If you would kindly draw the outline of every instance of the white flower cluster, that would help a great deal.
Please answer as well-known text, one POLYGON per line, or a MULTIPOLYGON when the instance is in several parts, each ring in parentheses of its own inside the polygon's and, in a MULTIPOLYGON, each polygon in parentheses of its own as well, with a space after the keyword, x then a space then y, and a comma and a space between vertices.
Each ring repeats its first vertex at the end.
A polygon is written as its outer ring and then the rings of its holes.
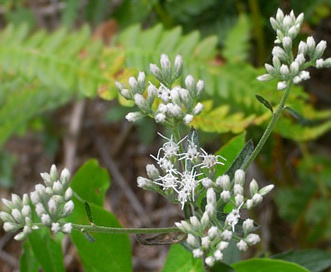
POLYGON ((213 181, 206 177, 199 180, 198 177, 205 173, 212 173, 217 164, 224 164, 218 160, 223 158, 221 156, 208 154, 201 148, 199 148, 192 138, 183 139, 177 143, 173 140, 173 135, 170 139, 160 135, 167 140, 159 150, 156 157, 152 156, 157 163, 159 169, 153 164, 149 164, 146 166, 146 170, 148 178, 138 177, 137 182, 139 187, 151 190, 161 187, 169 198, 174 199, 182 204, 182 208, 187 201, 195 201, 196 190, 201 183, 204 188, 213 181), (182 142, 186 139, 186 151, 181 153, 182 147, 182 142))
POLYGON ((202 80, 197 81, 196 83, 192 75, 188 75, 185 79, 185 83, 186 89, 179 86, 172 87, 173 83, 181 76, 183 68, 183 63, 181 55, 177 55, 174 62, 174 72, 168 56, 162 53, 160 61, 160 68, 155 64, 150 64, 150 71, 161 84, 157 87, 150 82, 146 92, 146 76, 144 72, 139 72, 137 79, 133 77, 129 77, 129 89, 125 88, 121 83, 116 82, 116 86, 122 96, 128 100, 133 100, 139 109, 137 112, 131 112, 126 115, 126 119, 132 122, 136 121, 145 115, 151 116, 158 123, 170 122, 173 120, 184 121, 185 124, 189 124, 193 119, 193 117, 201 113, 203 106, 200 102, 197 102, 204 88, 204 84, 202 80))
POLYGON ((244 198, 244 190, 245 174, 243 170, 237 170, 235 173, 234 182, 231 183, 229 176, 225 175, 218 177, 215 182, 208 188, 206 198, 206 204, 202 216, 192 215, 189 220, 175 223, 179 229, 188 234, 186 242, 190 247, 195 258, 199 258, 203 257, 205 262, 209 266, 213 266, 215 262, 223 260, 223 252, 229 245, 230 240, 233 239, 237 241, 237 248, 242 251, 246 251, 249 246, 254 245, 260 241, 259 235, 252 233, 255 230, 254 221, 249 218, 241 222, 241 228, 237 227, 240 220, 240 209, 245 208, 249 209, 261 203, 263 196, 272 190, 273 185, 269 185, 259 190, 257 183, 254 179, 250 182, 250 197, 247 199, 244 198), (226 203, 231 203, 233 207, 232 211, 226 216, 225 220, 220 220, 217 211, 221 202, 222 206, 226 203), (216 193, 220 193, 218 198, 216 193))
POLYGON ((297 18, 292 11, 289 15, 285 15, 281 9, 278 10, 275 18, 270 17, 270 22, 273 28, 276 32, 277 37, 275 41, 276 44, 280 44, 280 46, 276 45, 272 51, 273 58, 272 59, 272 65, 268 64, 264 64, 268 73, 258 77, 258 80, 263 81, 271 80, 275 78, 279 80, 277 87, 278 90, 286 89, 290 82, 297 84, 304 80, 306 80, 310 78, 309 72, 304 70, 313 65, 315 68, 324 68, 331 67, 331 58, 324 60, 321 58, 326 48, 326 43, 324 40, 320 41, 317 45, 313 37, 309 36, 305 42, 301 41, 299 44, 296 57, 294 57, 292 45, 294 38, 299 34, 302 24, 304 16, 302 12, 297 18))
POLYGON ((65 168, 61 173, 59 180, 58 177, 58 173, 55 165, 52 165, 50 173, 41 173, 45 185, 37 184, 34 191, 30 193, 30 198, 27 193, 23 195, 23 200, 15 194, 12 194, 12 201, 2 199, 3 203, 9 208, 8 212, 1 211, 0 216, 4 223, 4 227, 5 231, 16 231, 22 228, 24 230, 15 236, 15 240, 23 240, 30 233, 32 229, 38 229, 38 223, 33 223, 31 208, 31 204, 35 206, 35 211, 37 215, 41 220, 42 224, 50 228, 55 233, 60 231, 64 233, 70 233, 72 229, 71 223, 60 223, 59 220, 68 216, 74 210, 74 204, 71 198, 73 193, 69 185, 70 172, 65 168))

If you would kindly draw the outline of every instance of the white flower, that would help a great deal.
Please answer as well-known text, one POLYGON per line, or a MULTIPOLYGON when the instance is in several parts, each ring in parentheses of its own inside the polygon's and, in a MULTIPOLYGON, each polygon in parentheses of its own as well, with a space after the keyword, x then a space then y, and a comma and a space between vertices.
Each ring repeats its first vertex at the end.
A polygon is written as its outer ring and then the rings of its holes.
POLYGON ((196 248, 198 249, 195 249, 192 251, 194 258, 199 258, 203 256, 203 252, 200 248, 196 248))
POLYGON ((167 116, 163 113, 159 113, 155 115, 154 120, 155 118, 156 123, 163 123, 165 121, 166 117, 167 116))
POLYGON ((52 223, 52 225, 51 229, 54 233, 58 233, 60 230, 60 224, 58 223, 52 223))
POLYGON ((237 243, 237 248, 241 251, 246 251, 248 247, 246 242, 245 241, 241 239, 240 242, 237 243))
POLYGON ((186 114, 183 119, 184 122, 187 126, 193 119, 193 115, 189 114, 186 114))
POLYGON ((213 256, 209 256, 205 259, 205 263, 209 266, 210 266, 210 267, 214 265, 215 261, 215 258, 213 256))
POLYGON ((260 235, 254 234, 249 234, 245 239, 246 243, 249 245, 254 245, 261 241, 260 237, 258 236, 260 235))
POLYGON ((61 229, 63 233, 67 234, 71 233, 71 232, 73 228, 71 223, 67 223, 63 225, 61 229))
POLYGON ((215 260, 220 261, 223 259, 223 255, 221 251, 222 250, 216 250, 213 255, 215 259, 215 260))

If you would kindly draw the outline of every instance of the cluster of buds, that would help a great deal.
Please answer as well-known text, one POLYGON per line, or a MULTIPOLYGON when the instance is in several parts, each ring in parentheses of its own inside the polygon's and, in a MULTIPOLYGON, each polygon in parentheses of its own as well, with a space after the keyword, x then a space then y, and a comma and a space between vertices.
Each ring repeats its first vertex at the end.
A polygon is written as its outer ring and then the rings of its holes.
POLYGON ((168 139, 160 134, 163 138, 167 140, 159 150, 156 157, 151 155, 157 163, 157 167, 153 164, 149 164, 146 166, 146 170, 148 178, 142 177, 138 177, 137 182, 139 187, 149 190, 154 190, 160 192, 173 201, 181 203, 183 208, 186 202, 190 201, 194 202, 197 195, 204 191, 204 189, 208 184, 212 182, 210 178, 215 172, 215 166, 218 164, 224 164, 219 160, 224 158, 219 155, 216 156, 208 153, 201 148, 199 148, 195 140, 195 132, 184 138, 177 143, 173 140, 173 136, 168 139), (184 142, 186 140, 185 152, 180 151, 184 149, 184 142), (204 178, 199 179, 203 174, 204 178))
POLYGON ((237 241, 236 245, 239 250, 246 251, 248 247, 254 245, 261 241, 259 235, 252 233, 256 228, 252 219, 248 218, 244 220, 240 220, 240 209, 245 208, 249 209, 261 203, 263 196, 273 189, 273 185, 269 185, 259 189, 257 183, 254 179, 249 183, 250 195, 247 199, 244 196, 244 189, 245 175, 244 171, 239 169, 235 173, 234 179, 231 183, 229 176, 225 175, 219 177, 213 182, 212 182, 207 190, 206 199, 206 203, 202 216, 195 215, 191 216, 189 220, 185 220, 175 223, 179 229, 188 234, 186 242, 191 249, 195 258, 204 258, 204 262, 209 266, 213 266, 216 261, 222 261, 223 257, 223 252, 229 245, 231 239, 237 241), (218 210, 220 206, 224 206, 225 204, 229 204, 233 207, 231 212, 221 221, 218 210))
POLYGON ((159 86, 155 86, 150 81, 148 88, 146 82, 146 76, 144 72, 139 72, 138 77, 129 77, 129 89, 125 88, 121 83, 116 82, 116 86, 122 96, 128 100, 133 100, 140 111, 132 112, 126 115, 126 119, 132 122, 136 121, 145 115, 150 116, 158 123, 171 123, 174 121, 182 121, 188 125, 193 119, 193 117, 201 113, 203 106, 198 100, 204 88, 204 84, 202 80, 196 82, 191 74, 185 78, 185 88, 178 86, 173 86, 176 80, 182 75, 183 65, 182 57, 178 54, 175 58, 173 70, 168 56, 162 53, 160 61, 160 68, 155 64, 150 64, 150 71, 155 78, 160 82, 159 86))
POLYGON ((325 60, 321 58, 326 48, 326 42, 322 40, 317 45, 313 37, 308 37, 306 42, 300 41, 297 51, 297 54, 294 58, 293 41, 296 38, 300 31, 304 16, 302 12, 297 18, 292 11, 289 15, 284 15, 282 10, 278 9, 277 13, 275 18, 270 17, 270 22, 277 35, 275 43, 280 44, 273 47, 272 54, 273 56, 272 61, 272 65, 268 64, 264 64, 268 73, 258 77, 258 80, 263 81, 270 80, 275 78, 279 80, 277 87, 278 90, 286 89, 290 83, 298 84, 302 81, 310 78, 309 72, 304 70, 308 68, 308 67, 313 66, 317 68, 324 68, 331 67, 331 57, 325 60))
POLYGON ((74 204, 71 198, 73 193, 69 185, 70 172, 65 168, 61 173, 60 177, 58 179, 58 173, 55 165, 52 165, 50 173, 42 173, 41 176, 45 184, 37 184, 34 191, 30 193, 30 197, 28 194, 24 194, 22 199, 13 193, 11 201, 2 198, 2 201, 9 210, 8 212, 2 211, 0 214, 2 221, 4 221, 4 227, 5 231, 16 231, 20 229, 24 230, 15 236, 15 240, 22 240, 34 229, 39 229, 40 223, 33 222, 31 207, 33 205, 37 215, 40 219, 42 224, 50 228, 54 233, 58 233, 60 231, 64 233, 70 233, 72 229, 71 223, 63 223, 59 220, 71 214, 74 208, 74 204))

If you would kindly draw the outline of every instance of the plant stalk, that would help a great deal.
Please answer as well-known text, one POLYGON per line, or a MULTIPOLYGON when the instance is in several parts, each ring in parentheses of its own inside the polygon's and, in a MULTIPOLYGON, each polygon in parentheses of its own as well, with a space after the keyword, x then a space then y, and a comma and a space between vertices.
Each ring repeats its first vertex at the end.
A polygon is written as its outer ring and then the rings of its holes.
POLYGON ((263 134, 256 147, 248 159, 244 164, 243 166, 243 170, 247 170, 250 164, 254 161, 257 156, 261 151, 267 140, 271 134, 277 122, 284 110, 286 101, 289 95, 292 84, 293 83, 289 82, 287 87, 284 91, 284 93, 278 106, 276 110, 273 114, 272 118, 263 134))

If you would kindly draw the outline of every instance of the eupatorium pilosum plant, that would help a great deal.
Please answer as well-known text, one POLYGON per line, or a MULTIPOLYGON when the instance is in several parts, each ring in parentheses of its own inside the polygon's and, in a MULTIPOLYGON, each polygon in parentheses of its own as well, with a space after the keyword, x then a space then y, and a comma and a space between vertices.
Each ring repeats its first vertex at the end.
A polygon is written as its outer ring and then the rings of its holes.
POLYGON ((168 135, 157 134, 165 141, 156 154, 150 155, 154 163, 146 165, 146 177, 137 177, 137 185, 143 189, 157 192, 174 203, 179 205, 183 211, 183 220, 176 222, 174 227, 164 228, 113 228, 95 225, 80 225, 73 222, 69 223, 63 219, 73 212, 74 206, 71 199, 73 192, 69 185, 69 172, 65 168, 59 176, 55 166, 51 167, 50 173, 41 174, 44 184, 38 184, 30 194, 24 194, 22 199, 14 193, 10 201, 3 198, 7 210, 0 213, 1 218, 4 222, 4 231, 20 231, 14 238, 18 240, 25 239, 31 232, 47 226, 54 233, 69 233, 73 230, 85 232, 148 234, 178 232, 182 233, 181 243, 197 258, 201 258, 206 270, 223 260, 224 250, 233 245, 241 251, 246 251, 248 247, 260 243, 260 236, 255 233, 258 225, 250 218, 242 218, 242 209, 250 210, 262 202, 264 196, 270 192, 274 186, 270 185, 260 188, 256 180, 246 181, 245 171, 261 150, 277 121, 286 108, 286 100, 290 93, 291 86, 309 78, 308 67, 313 66, 317 68, 331 67, 331 59, 321 59, 326 46, 326 41, 315 42, 312 37, 300 42, 298 48, 293 48, 294 40, 299 33, 303 20, 303 13, 296 17, 293 12, 286 16, 279 8, 275 18, 270 19, 271 24, 276 33, 275 47, 272 51, 272 64, 265 64, 267 73, 257 78, 261 81, 277 79, 277 90, 284 92, 275 112, 267 100, 261 97, 258 99, 273 112, 271 120, 255 149, 250 152, 242 152, 232 164, 235 169, 224 169, 225 175, 217 175, 217 167, 224 167, 225 158, 220 155, 210 154, 200 147, 197 132, 194 128, 188 128, 194 117, 200 114, 203 108, 200 98, 204 88, 204 82, 188 75, 183 79, 183 61, 180 55, 176 56, 173 63, 165 53, 161 55, 160 64, 150 64, 150 77, 141 71, 136 77, 130 77, 128 84, 116 83, 119 93, 126 99, 134 102, 138 110, 125 115, 128 121, 134 122, 146 116, 153 118, 155 122, 165 127, 168 135), (182 136, 181 131, 187 131, 182 136), (36 217, 32 216, 34 210, 36 217), (238 165, 238 161, 244 162, 238 165))

